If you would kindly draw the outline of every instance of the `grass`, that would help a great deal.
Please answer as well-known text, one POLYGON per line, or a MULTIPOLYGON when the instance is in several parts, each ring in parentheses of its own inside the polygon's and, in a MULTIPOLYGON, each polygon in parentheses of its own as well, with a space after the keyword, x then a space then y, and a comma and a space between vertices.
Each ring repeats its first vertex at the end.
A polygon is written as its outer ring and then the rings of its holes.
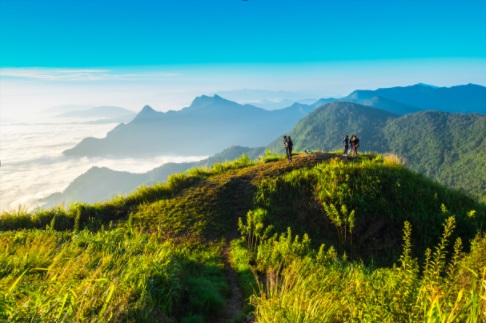
POLYGON ((345 260, 344 257, 337 257, 332 249, 325 250, 325 246, 321 246, 319 251, 309 249, 306 239, 300 241, 289 234, 278 239, 270 239, 259 246, 256 251, 257 266, 264 274, 260 280, 258 293, 251 297, 256 322, 343 322, 354 321, 377 322, 481 322, 486 319, 486 258, 478 259, 477 253, 484 253, 486 242, 485 237, 477 237, 470 254, 462 254, 447 263, 445 247, 455 222, 451 216, 444 225, 444 235, 436 247, 432 257, 419 269, 418 261, 410 256, 411 225, 406 221, 404 232, 404 248, 400 261, 390 268, 370 268, 359 262, 345 260), (281 258, 271 256, 278 250, 287 255, 284 263, 281 258), (474 270, 466 265, 471 262, 471 258, 475 258, 474 264, 481 270, 474 270), (267 248, 269 242, 274 248, 267 248))
POLYGON ((0 260, 2 270, 0 284, 3 294, 0 318, 21 321, 37 320, 42 321, 80 321, 84 320, 107 321, 150 321, 155 317, 184 317, 185 313, 196 313, 208 318, 223 304, 227 286, 220 257, 220 245, 200 247, 189 244, 177 244, 164 240, 159 234, 148 234, 123 228, 112 230, 64 232, 38 230, 5 232, 1 235, 2 253, 0 260), (188 298, 187 304, 181 301, 188 298))
POLYGON ((296 154, 292 164, 282 157, 268 152, 261 161, 254 162, 245 156, 232 162, 220 163, 208 168, 197 168, 170 177, 166 183, 140 188, 126 196, 121 196, 105 203, 90 204, 74 203, 68 207, 30 212, 22 210, 0 214, 0 320, 10 321, 171 322, 211 322, 219 319, 232 292, 226 272, 225 250, 229 250, 229 262, 236 273, 245 302, 243 308, 234 313, 234 321, 246 321, 249 316, 259 322, 342 322, 353 321, 376 322, 480 322, 486 320, 486 238, 481 230, 485 227, 486 207, 461 192, 451 190, 407 169, 405 162, 398 157, 364 153, 358 159, 346 158, 337 153, 296 154))

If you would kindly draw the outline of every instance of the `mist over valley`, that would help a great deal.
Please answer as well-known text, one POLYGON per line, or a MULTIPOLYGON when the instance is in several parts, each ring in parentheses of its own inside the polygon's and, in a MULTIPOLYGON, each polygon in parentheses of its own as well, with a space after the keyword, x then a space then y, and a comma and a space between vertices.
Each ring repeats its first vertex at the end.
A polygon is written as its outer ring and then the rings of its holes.
MULTIPOLYGON (((55 123, 42 124, 14 124, 2 125, 0 130, 2 139, 0 150, 1 154, 0 181, 0 211, 16 209, 20 207, 30 209, 44 205, 42 199, 54 193, 63 191, 75 179, 93 167, 105 167, 119 171, 127 171, 135 173, 146 172, 167 162, 183 162, 199 160, 207 156, 154 156, 150 158, 117 158, 113 156, 69 158, 63 155, 62 151, 72 146, 87 136, 104 137, 109 130, 117 124, 55 123)), ((101 183, 107 179, 101 178, 96 179, 101 183)))

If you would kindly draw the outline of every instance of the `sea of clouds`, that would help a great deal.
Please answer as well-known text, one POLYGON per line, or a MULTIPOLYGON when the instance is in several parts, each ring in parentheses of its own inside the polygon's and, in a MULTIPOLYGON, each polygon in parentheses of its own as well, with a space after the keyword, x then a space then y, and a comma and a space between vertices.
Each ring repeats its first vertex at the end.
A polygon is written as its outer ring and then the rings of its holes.
POLYGON ((21 208, 30 210, 43 205, 39 200, 53 193, 62 192, 75 178, 84 173, 93 166, 106 167, 115 170, 137 173, 143 173, 168 162, 181 162, 201 160, 208 156, 157 156, 150 158, 71 157, 63 156, 62 151, 72 147, 86 137, 105 137, 107 132, 114 128, 117 124, 84 124, 62 123, 45 123, 43 124, 3 124, 0 128, 0 211, 9 211, 21 208))

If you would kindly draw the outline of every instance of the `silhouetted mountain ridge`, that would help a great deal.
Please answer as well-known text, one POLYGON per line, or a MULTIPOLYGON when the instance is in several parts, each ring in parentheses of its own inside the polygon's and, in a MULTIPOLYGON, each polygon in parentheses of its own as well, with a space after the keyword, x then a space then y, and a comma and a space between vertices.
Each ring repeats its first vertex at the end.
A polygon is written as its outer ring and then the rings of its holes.
POLYGON ((210 155, 234 145, 254 147, 264 145, 277 136, 290 129, 301 118, 307 114, 309 110, 289 107, 281 110, 269 111, 249 105, 243 105, 215 96, 211 97, 203 96, 196 98, 190 106, 179 111, 158 112, 146 105, 131 123, 119 125, 109 132, 104 139, 86 138, 73 148, 65 151, 65 155, 85 155, 89 156, 106 154, 119 155, 156 155, 160 154, 191 155, 210 155))
POLYGON ((415 85, 403 87, 382 88, 375 90, 357 90, 341 100, 345 101, 348 100, 352 101, 369 99, 375 96, 386 98, 405 105, 418 108, 418 110, 437 110, 447 112, 474 113, 486 114, 486 87, 474 84, 461 85, 449 87, 437 87, 421 84, 415 84, 415 85))

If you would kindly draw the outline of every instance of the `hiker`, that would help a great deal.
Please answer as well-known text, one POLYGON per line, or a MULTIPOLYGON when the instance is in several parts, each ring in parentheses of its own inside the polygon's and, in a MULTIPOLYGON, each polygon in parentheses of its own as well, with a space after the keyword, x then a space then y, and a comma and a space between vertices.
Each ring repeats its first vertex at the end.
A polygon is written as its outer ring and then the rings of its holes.
POLYGON ((343 140, 343 144, 344 148, 343 156, 348 156, 349 140, 348 134, 347 136, 346 134, 343 140))
POLYGON ((356 135, 352 135, 350 142, 353 152, 353 156, 356 157, 357 157, 357 148, 358 150, 360 140, 359 139, 356 135))
POLYGON ((291 161, 291 156, 292 146, 292 142, 290 136, 286 137, 288 136, 284 135, 283 140, 286 152, 287 158, 289 161, 290 163, 291 161))
POLYGON ((290 136, 288 136, 288 151, 289 151, 288 153, 289 161, 292 162, 292 153, 293 143, 290 136))

